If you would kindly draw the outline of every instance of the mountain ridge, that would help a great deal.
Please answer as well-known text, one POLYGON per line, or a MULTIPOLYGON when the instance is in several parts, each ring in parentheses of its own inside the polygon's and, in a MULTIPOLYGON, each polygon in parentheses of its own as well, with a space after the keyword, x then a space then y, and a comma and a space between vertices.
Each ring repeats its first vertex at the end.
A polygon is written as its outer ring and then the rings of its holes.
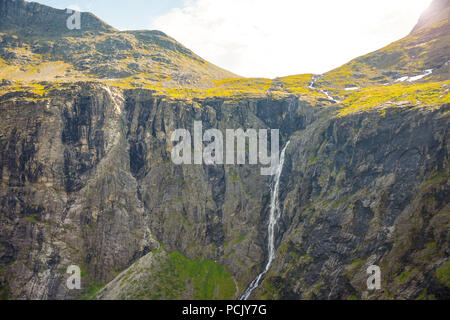
POLYGON ((438 24, 444 22, 449 19, 450 13, 450 0, 433 0, 429 7, 423 12, 417 23, 414 27, 410 34, 416 33, 425 28, 429 28, 438 24))
POLYGON ((87 12, 80 12, 83 23, 83 28, 79 30, 69 30, 65 24, 69 15, 66 10, 57 9, 34 2, 30 2, 22 0, 0 0, 0 29, 4 31, 8 30, 12 33, 26 37, 36 37, 41 38, 70 35, 71 36, 81 35, 86 32, 92 31, 99 32, 113 32, 117 30, 107 24, 91 13, 87 12), (21 20, 20 24, 16 23, 21 20))

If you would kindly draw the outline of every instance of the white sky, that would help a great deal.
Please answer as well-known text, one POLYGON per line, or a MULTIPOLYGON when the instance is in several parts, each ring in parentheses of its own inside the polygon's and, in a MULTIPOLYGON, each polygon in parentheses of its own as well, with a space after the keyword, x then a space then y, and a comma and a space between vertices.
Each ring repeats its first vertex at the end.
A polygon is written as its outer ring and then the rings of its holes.
POLYGON ((352 59, 380 48, 407 35, 416 23, 420 15, 430 4, 431 0, 251 0, 185 0, 182 8, 175 8, 152 20, 148 28, 163 31, 205 59, 221 67, 240 75, 250 77, 273 77, 304 73, 323 73, 341 65, 352 59))

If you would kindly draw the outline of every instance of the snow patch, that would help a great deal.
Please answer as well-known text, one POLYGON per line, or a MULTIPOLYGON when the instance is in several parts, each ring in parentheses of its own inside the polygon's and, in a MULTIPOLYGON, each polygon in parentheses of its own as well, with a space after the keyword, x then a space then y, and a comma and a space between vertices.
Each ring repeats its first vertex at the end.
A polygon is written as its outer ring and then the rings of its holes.
POLYGON ((408 81, 411 82, 419 80, 431 74, 432 74, 433 70, 434 69, 427 69, 424 74, 412 77, 409 78, 408 81))
POLYGON ((402 82, 408 80, 409 77, 407 76, 403 77, 402 77, 395 80, 395 82, 402 82))
POLYGON ((405 82, 403 81, 413 82, 421 79, 433 73, 433 69, 427 69, 424 74, 419 75, 411 77, 407 76, 402 77, 395 80, 395 82, 405 82))

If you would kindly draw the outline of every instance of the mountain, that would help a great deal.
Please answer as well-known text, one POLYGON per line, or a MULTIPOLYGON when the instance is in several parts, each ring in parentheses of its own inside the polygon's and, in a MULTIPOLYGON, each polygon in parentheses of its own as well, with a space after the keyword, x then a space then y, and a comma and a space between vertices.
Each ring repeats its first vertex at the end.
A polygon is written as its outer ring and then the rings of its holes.
POLYGON ((8 299, 238 299, 269 262, 268 227, 271 215, 274 180, 278 180, 280 217, 274 229, 275 258, 250 297, 256 299, 449 299, 449 108, 449 1, 435 0, 410 35, 382 49, 353 60, 343 66, 322 75, 302 74, 273 79, 241 78, 211 64, 160 31, 117 31, 87 12, 81 15, 87 19, 86 29, 65 30, 64 11, 18 0, 0 0, 0 298, 8 299), (260 165, 175 165, 171 159, 171 133, 182 127, 192 132, 195 121, 201 120, 205 129, 280 128, 280 146, 287 146, 280 179, 260 175, 260 165), (68 290, 66 269, 72 264, 81 267, 81 290, 68 290), (381 289, 367 289, 367 268, 374 264, 381 268, 381 289))
POLYGON ((0 0, 0 28, 3 32, 23 37, 30 37, 39 39, 66 36, 78 36, 92 32, 112 32, 117 31, 90 13, 81 13, 81 21, 83 21, 83 28, 79 30, 75 29, 71 31, 67 26, 67 18, 70 16, 66 10, 60 10, 36 3, 32 2, 28 2, 21 0, 0 0))
POLYGON ((16 81, 89 81, 100 80, 106 83, 120 85, 124 87, 166 86, 201 87, 207 86, 213 81, 237 76, 207 62, 171 38, 159 31, 141 31, 119 32, 90 13, 81 13, 79 29, 70 30, 65 23, 73 13, 19 0, 0 0, 1 15, 0 30, 1 51, 0 56, 0 76, 16 81))
POLYGON ((419 34, 427 30, 434 29, 441 27, 448 23, 450 0, 439 0, 437 1, 433 1, 427 10, 423 13, 418 22, 410 34, 419 34))
POLYGON ((418 23, 408 36, 379 50, 355 59, 344 65, 321 76, 316 84, 325 88, 337 96, 345 96, 341 89, 356 88, 377 87, 395 84, 401 82, 421 83, 429 81, 444 81, 449 79, 450 48, 450 25, 448 20, 450 7, 448 0, 434 1, 421 17, 418 23))

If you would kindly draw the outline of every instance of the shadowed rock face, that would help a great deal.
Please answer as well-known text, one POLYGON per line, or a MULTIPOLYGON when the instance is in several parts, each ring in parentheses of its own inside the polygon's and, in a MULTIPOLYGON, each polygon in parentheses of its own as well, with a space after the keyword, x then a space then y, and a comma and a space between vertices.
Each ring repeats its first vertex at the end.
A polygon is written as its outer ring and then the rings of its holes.
MULTIPOLYGON (((246 236, 245 248, 251 245, 250 239, 257 238, 264 227, 260 215, 264 215, 268 192, 268 179, 259 175, 259 168, 246 167, 174 166, 171 161, 167 139, 175 128, 192 128, 194 119, 203 119, 205 126, 223 128, 241 127, 245 124, 254 127, 265 127, 272 123, 285 121, 287 130, 293 130, 292 118, 286 121, 282 118, 298 103, 295 99, 288 101, 242 101, 238 105, 214 100, 191 104, 172 102, 153 96, 150 91, 122 91, 94 84, 79 84, 63 90, 53 90, 48 100, 32 101, 20 93, 3 97, 1 108, 4 124, 1 135, 2 157, 1 221, 2 265, 2 284, 7 285, 13 297, 34 298, 67 298, 63 280, 65 268, 72 263, 82 266, 89 281, 104 283, 144 254, 155 248, 155 237, 170 252, 176 249, 190 257, 204 256, 216 260, 229 261, 230 267, 237 273, 242 267, 234 257, 239 254, 238 248, 225 248, 223 243, 246 236), (265 110, 269 107, 278 108, 279 116, 269 115, 265 110), (8 280, 13 273, 15 281, 8 280), (26 268, 35 265, 31 271, 26 268)), ((250 260, 262 259, 264 249, 260 248, 250 260)), ((302 123, 302 116, 297 114, 297 123, 302 123)))
POLYGON ((62 80, 79 81, 95 81, 102 80, 106 82, 120 81, 122 87, 139 87, 158 86, 200 88, 211 86, 213 81, 237 76, 232 73, 211 64, 162 32, 158 31, 118 31, 105 23, 90 13, 81 13, 79 29, 71 30, 66 26, 73 13, 22 0, 0 0, 0 77, 15 81, 58 81, 62 80), (3 66, 8 68, 7 72, 2 71, 3 66))
MULTIPOLYGON (((448 299, 449 241, 449 117, 447 51, 445 25, 420 32, 394 44, 389 54, 382 50, 358 59, 343 67, 363 71, 366 66, 380 74, 388 72, 398 47, 407 56, 425 39, 432 44, 425 60, 427 66, 441 68, 433 73, 437 84, 425 77, 418 86, 379 85, 366 91, 369 98, 336 104, 320 95, 321 84, 336 96, 351 97, 359 91, 343 93, 335 71, 318 78, 313 88, 290 91, 283 87, 302 80, 308 85, 310 78, 301 76, 274 80, 271 88, 257 94, 250 80, 235 79, 224 90, 236 90, 237 94, 208 96, 206 90, 188 98, 159 92, 155 89, 122 89, 99 82, 103 78, 113 75, 124 77, 149 71, 147 62, 158 68, 166 66, 172 73, 174 83, 201 87, 203 81, 215 81, 230 74, 209 64, 164 34, 156 31, 116 32, 92 16, 93 35, 73 41, 59 34, 55 41, 38 39, 29 27, 44 28, 50 18, 61 24, 64 12, 32 3, 0 0, 1 57, 5 62, 0 68, 29 67, 29 52, 63 60, 99 81, 19 83, 9 77, 0 82, 0 298, 27 299, 62 299, 85 298, 110 299, 229 299, 238 298, 264 266, 267 259, 267 233, 271 178, 260 174, 259 165, 174 165, 171 159, 170 133, 181 127, 192 132, 194 121, 203 121, 203 129, 255 129, 280 128, 280 146, 290 141, 280 182, 280 204, 282 215, 276 229, 276 257, 269 271, 251 297, 265 299, 417 299, 448 299), (69 265, 81 266, 82 291, 66 289, 66 270, 69 265), (368 292, 366 269, 373 264, 381 266, 382 290, 368 292), (119 64, 131 49, 135 63, 119 64), (409 88, 417 88, 414 98, 408 99, 409 88), (29 15, 30 25, 16 23, 29 15)), ((409 66, 401 65, 389 78, 395 79, 409 66)))
MULTIPOLYGON (((54 90, 42 101, 32 101, 20 94, 3 97, 1 103, 1 217, 1 284, 10 297, 48 299, 74 297, 65 287, 65 268, 71 264, 81 265, 85 282, 101 286, 139 259, 138 264, 121 275, 122 280, 128 272, 145 275, 149 267, 167 269, 167 253, 176 251, 191 259, 202 257, 226 266, 237 285, 232 297, 236 297, 260 270, 266 258, 266 229, 270 196, 269 178, 260 175, 258 166, 175 166, 170 159, 169 135, 176 127, 192 130, 193 120, 202 120, 205 128, 281 128, 282 144, 291 139, 280 186, 283 215, 277 231, 277 257, 266 278, 254 294, 257 298, 348 298, 352 296, 381 298, 415 298, 424 294, 438 298, 448 297, 448 289, 436 276, 436 270, 443 265, 448 255, 448 113, 449 105, 428 109, 389 109, 383 118, 378 112, 358 114, 343 118, 334 118, 334 109, 314 107, 294 97, 286 100, 246 99, 231 101, 216 99, 193 102, 171 101, 144 90, 129 90, 124 92, 97 84, 76 84, 68 88, 54 90), (365 291, 366 269, 369 264, 381 265, 383 272, 383 290, 374 294, 365 291), (141 261, 152 250, 152 255, 141 261)), ((121 280, 111 283, 98 297, 118 298, 139 296, 131 283, 121 280)), ((187 288, 178 297, 193 297, 187 288)), ((159 298, 172 297, 170 289, 159 298)))

